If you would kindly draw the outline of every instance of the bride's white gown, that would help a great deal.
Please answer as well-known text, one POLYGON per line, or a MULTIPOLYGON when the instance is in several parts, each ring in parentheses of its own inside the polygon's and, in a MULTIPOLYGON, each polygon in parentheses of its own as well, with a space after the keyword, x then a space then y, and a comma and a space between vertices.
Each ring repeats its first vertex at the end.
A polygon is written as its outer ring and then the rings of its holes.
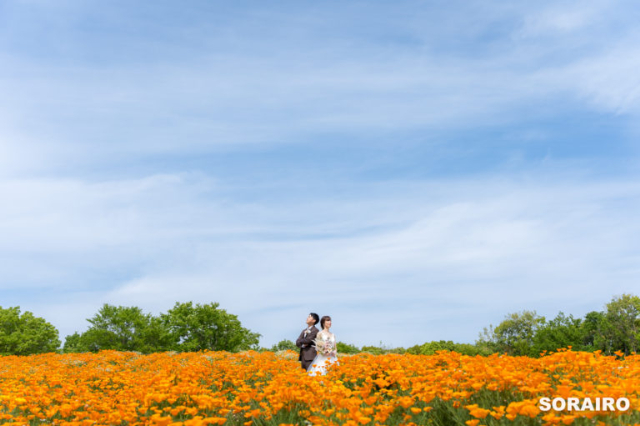
POLYGON ((309 367, 308 367, 307 371, 309 375, 314 376, 318 373, 322 375, 326 375, 326 366, 333 363, 337 363, 337 358, 336 339, 334 334, 324 331, 317 333, 316 342, 328 345, 333 349, 331 354, 327 356, 322 354, 318 351, 318 353, 309 367))

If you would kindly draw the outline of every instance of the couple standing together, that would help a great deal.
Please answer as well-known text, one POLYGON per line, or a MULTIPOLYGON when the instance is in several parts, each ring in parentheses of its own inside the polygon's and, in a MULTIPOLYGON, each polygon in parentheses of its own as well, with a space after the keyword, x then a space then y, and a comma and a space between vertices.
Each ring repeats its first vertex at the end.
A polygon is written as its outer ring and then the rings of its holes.
POLYGON ((317 373, 326 374, 326 366, 330 363, 337 362, 337 348, 335 335, 330 332, 331 324, 331 317, 323 316, 320 320, 318 315, 314 313, 310 313, 306 320, 307 328, 303 330, 296 341, 296 346, 300 347, 300 353, 299 360, 303 369, 307 371, 309 375, 315 376, 317 373), (320 332, 315 326, 319 321, 322 328, 320 332))

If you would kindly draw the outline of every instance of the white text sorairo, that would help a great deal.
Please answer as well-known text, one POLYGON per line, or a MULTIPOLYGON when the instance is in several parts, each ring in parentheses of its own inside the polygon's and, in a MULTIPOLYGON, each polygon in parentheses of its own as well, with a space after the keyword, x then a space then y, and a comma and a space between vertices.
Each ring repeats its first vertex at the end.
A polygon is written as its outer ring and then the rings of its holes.
POLYGON ((539 402, 539 409, 542 411, 548 411, 552 409, 556 411, 627 411, 630 407, 630 403, 628 399, 623 397, 615 399, 608 397, 587 398, 581 399, 573 397, 567 398, 563 398, 557 397, 552 399, 548 397, 542 397, 539 402))

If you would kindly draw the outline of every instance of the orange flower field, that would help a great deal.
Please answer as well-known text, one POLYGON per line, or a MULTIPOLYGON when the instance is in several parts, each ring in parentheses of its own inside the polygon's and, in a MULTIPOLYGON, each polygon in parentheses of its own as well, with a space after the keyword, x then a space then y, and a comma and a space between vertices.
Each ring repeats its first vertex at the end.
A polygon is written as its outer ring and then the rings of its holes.
POLYGON ((470 357, 450 352, 441 352, 432 356, 400 355, 393 354, 376 356, 365 354, 340 357, 340 364, 332 367, 326 376, 310 377, 300 368, 295 353, 248 352, 237 354, 222 352, 140 354, 106 351, 95 354, 48 354, 23 357, 3 356, 0 368, 0 423, 20 425, 243 425, 469 425, 617 425, 640 424, 638 392, 640 388, 640 356, 619 357, 588 353, 564 351, 538 358, 500 356, 470 357), (627 397, 631 407, 626 411, 540 411, 539 401, 542 396, 569 398, 627 397))

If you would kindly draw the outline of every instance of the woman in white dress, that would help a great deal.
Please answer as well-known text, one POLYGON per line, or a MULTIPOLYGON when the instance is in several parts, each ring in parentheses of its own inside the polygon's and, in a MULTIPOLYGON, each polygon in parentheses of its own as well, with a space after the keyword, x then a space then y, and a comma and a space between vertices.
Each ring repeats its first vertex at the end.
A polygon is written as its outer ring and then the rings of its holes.
POLYGON ((317 335, 315 341, 314 340, 317 354, 307 371, 309 375, 314 376, 319 373, 322 375, 326 375, 326 367, 330 364, 337 363, 337 344, 335 336, 330 330, 332 324, 330 316, 323 316, 320 321, 322 329, 317 335))

